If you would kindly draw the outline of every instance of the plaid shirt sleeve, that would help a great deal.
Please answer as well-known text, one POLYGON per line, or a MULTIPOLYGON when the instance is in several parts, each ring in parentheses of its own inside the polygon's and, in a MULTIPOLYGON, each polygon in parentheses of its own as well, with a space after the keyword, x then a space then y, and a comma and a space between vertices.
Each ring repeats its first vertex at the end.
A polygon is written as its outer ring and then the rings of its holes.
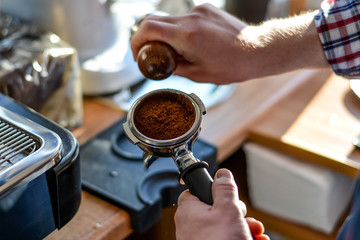
POLYGON ((356 78, 360 77, 360 0, 324 0, 321 5, 321 10, 315 15, 315 23, 322 45, 326 57, 334 72, 339 75, 348 78, 356 78))

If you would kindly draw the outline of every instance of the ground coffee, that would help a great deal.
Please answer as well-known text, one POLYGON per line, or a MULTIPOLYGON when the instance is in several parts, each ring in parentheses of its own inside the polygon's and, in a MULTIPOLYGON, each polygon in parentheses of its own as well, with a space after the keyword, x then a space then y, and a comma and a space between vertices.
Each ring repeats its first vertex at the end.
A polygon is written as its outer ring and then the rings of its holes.
POLYGON ((158 140, 166 140, 178 137, 186 133, 194 123, 195 119, 195 112, 194 107, 190 101, 185 96, 170 92, 161 92, 150 95, 141 101, 134 111, 134 123, 139 132, 150 138, 158 140))

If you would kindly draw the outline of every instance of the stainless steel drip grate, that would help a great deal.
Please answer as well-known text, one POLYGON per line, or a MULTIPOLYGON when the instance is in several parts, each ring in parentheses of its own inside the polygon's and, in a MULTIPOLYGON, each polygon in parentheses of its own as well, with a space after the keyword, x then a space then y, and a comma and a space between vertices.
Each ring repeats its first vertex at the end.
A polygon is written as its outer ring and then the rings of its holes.
POLYGON ((0 196, 13 189, 29 182, 57 164, 61 158, 62 143, 60 137, 55 133, 45 127, 40 125, 33 121, 4 108, 0 106, 0 196))
POLYGON ((31 136, 13 125, 7 122, 0 119, 0 172, 3 170, 20 161, 34 152, 40 147, 40 143, 31 136))

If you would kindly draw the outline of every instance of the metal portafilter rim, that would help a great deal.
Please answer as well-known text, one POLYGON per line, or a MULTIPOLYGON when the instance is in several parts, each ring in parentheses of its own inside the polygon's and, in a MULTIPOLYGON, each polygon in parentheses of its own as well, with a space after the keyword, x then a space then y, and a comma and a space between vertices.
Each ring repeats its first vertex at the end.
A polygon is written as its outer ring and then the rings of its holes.
POLYGON ((139 142, 156 147, 166 147, 180 145, 187 141, 191 138, 200 130, 202 119, 202 115, 206 113, 205 107, 201 100, 194 94, 188 94, 178 90, 174 89, 159 89, 148 93, 144 95, 135 101, 129 110, 127 117, 127 122, 129 129, 134 136, 135 137, 131 139, 134 144, 138 144, 139 142), (146 136, 139 131, 136 127, 134 121, 134 114, 137 107, 147 98, 156 94, 160 94, 165 93, 179 94, 186 98, 190 102, 194 108, 195 115, 195 119, 193 124, 189 130, 185 133, 175 138, 163 140, 155 139, 146 136))

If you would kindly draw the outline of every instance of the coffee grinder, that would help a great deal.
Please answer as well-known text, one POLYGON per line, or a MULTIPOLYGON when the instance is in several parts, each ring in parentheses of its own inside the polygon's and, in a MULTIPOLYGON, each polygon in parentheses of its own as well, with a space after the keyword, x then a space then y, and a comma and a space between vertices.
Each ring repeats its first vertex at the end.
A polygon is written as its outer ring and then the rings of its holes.
MULTIPOLYGON (((123 125, 124 130, 129 140, 143 150, 143 159, 146 169, 159 157, 171 157, 178 168, 179 177, 189 189, 192 194, 196 196, 205 203, 212 205, 213 203, 211 188, 213 180, 207 169, 208 166, 206 162, 198 160, 193 154, 192 147, 198 136, 201 129, 202 117, 206 112, 203 102, 193 93, 189 94, 173 89, 160 89, 148 93, 137 99, 133 104, 128 112, 126 121, 123 125), (185 111, 189 110, 193 111, 194 119, 192 124, 186 132, 178 136, 172 137, 169 139, 155 139, 144 134, 144 130, 140 131, 137 119, 139 113, 139 109, 146 107, 146 104, 151 104, 151 99, 166 99, 161 106, 165 108, 168 101, 177 101, 185 111)), ((168 131, 165 125, 161 131, 168 131)))

